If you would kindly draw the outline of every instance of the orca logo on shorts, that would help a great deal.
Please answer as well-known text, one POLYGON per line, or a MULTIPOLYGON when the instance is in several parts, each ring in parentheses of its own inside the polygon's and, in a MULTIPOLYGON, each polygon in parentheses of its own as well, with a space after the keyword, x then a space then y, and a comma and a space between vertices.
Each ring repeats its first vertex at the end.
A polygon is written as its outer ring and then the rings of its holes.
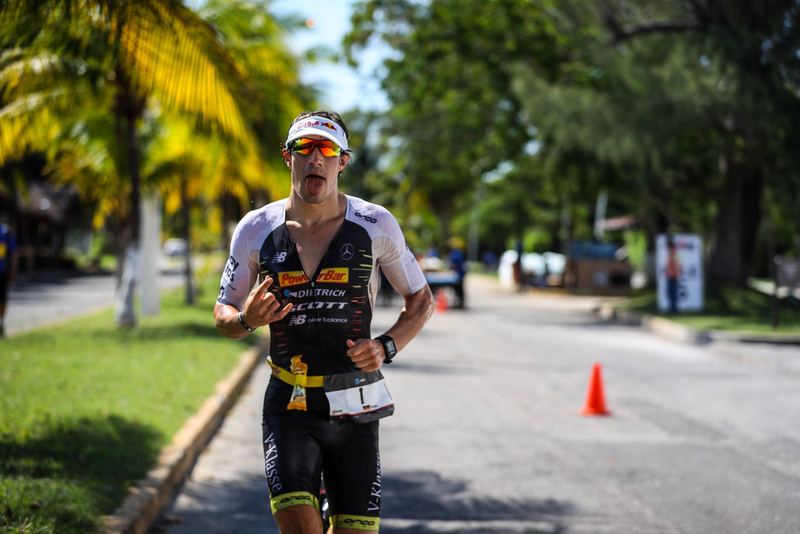
POLYGON ((360 517, 345 516, 343 517, 337 518, 336 525, 337 527, 354 529, 359 530, 373 530, 378 524, 377 520, 371 519, 367 517, 360 516, 360 517))

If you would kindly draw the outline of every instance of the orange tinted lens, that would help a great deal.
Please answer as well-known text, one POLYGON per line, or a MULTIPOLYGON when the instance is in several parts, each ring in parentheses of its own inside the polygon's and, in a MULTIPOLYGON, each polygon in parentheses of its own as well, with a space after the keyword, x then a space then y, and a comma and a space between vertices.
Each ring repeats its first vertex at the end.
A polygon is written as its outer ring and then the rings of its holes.
POLYGON ((333 142, 311 139, 301 138, 293 141, 291 144, 289 150, 293 153, 301 155, 310 155, 315 147, 320 149, 323 156, 328 157, 333 157, 341 154, 341 148, 333 142))
POLYGON ((289 149, 292 153, 303 155, 308 155, 312 152, 315 145, 313 140, 309 139, 296 139, 290 144, 289 149))
POLYGON ((332 143, 327 146, 319 146, 321 152, 324 157, 332 157, 337 156, 341 153, 341 149, 336 145, 332 143))

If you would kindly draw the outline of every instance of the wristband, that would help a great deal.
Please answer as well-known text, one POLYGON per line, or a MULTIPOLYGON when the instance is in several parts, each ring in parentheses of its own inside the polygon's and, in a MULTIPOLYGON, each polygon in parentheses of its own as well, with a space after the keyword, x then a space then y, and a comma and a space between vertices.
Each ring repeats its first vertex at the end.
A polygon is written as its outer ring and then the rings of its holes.
POLYGON ((397 353, 397 350, 395 342, 393 338, 385 334, 377 337, 376 339, 382 343, 384 350, 384 358, 383 363, 388 364, 392 363, 393 359, 397 353))
POLYGON ((242 327, 246 330, 251 333, 255 331, 255 329, 250 326, 245 320, 243 314, 243 312, 239 312, 238 315, 238 320, 242 327))

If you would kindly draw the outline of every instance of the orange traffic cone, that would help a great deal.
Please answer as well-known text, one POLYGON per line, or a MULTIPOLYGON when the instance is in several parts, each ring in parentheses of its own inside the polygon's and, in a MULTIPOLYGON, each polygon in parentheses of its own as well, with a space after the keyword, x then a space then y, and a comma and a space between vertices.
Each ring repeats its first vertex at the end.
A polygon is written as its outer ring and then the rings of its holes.
POLYGON ((440 289, 437 293, 436 298, 436 312, 446 312, 448 308, 448 300, 446 295, 444 291, 440 289))
POLYGON ((586 416, 593 416, 610 415, 610 411, 607 410, 605 403, 604 393, 601 372, 601 367, 599 363, 595 363, 593 367, 585 405, 581 413, 586 416))

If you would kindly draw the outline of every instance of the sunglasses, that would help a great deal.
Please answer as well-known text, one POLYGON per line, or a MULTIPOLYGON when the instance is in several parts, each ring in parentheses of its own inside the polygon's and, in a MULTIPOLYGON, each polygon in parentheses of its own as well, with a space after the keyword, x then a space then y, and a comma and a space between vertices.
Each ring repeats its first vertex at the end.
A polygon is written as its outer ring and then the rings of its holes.
POLYGON ((313 153, 314 148, 318 148, 324 157, 334 157, 342 155, 342 148, 332 141, 303 138, 299 138, 290 142, 287 148, 290 153, 298 155, 308 156, 313 153))

